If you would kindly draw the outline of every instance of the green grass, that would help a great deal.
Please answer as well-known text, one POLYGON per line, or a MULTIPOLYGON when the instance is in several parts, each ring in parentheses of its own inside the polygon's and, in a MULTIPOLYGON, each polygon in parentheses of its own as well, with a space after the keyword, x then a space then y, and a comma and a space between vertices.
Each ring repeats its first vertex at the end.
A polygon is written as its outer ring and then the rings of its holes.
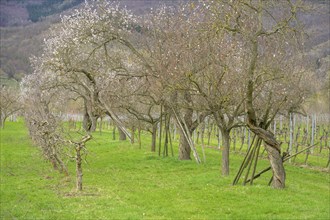
MULTIPOLYGON (((150 152, 149 135, 143 134, 142 150, 136 143, 132 145, 128 142, 112 141, 112 136, 110 132, 94 133, 94 139, 87 144, 89 151, 87 158, 89 164, 83 164, 84 176, 84 190, 80 193, 75 192, 75 178, 74 163, 69 161, 70 178, 65 177, 52 169, 50 164, 43 160, 37 148, 33 147, 22 122, 17 123, 7 122, 5 129, 0 131, 1 143, 1 210, 0 219, 177 219, 330 219, 330 182, 329 173, 315 171, 286 164, 287 180, 287 187, 283 190, 276 190, 267 186, 271 173, 267 173, 255 181, 255 186, 232 186, 231 183, 244 155, 231 153, 231 173, 229 177, 221 177, 220 172, 220 164, 221 152, 213 149, 206 149, 206 164, 198 165, 193 161, 179 161, 176 156, 164 158, 150 152)), ((259 164, 259 170, 269 165, 268 161, 262 159, 259 164)), ((176 154, 177 142, 174 147, 176 154)))

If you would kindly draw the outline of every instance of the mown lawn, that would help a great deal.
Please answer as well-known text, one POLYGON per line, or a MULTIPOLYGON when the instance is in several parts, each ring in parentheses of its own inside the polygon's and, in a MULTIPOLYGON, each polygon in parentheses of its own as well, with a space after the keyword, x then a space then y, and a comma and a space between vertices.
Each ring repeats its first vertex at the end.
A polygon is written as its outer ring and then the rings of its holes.
MULTIPOLYGON (((275 190, 267 186, 271 173, 267 173, 255 181, 255 186, 232 186, 231 183, 244 155, 231 154, 231 173, 229 177, 221 177, 220 172, 220 164, 221 152, 213 149, 206 149, 206 164, 198 165, 193 161, 178 161, 176 156, 164 158, 149 151, 149 137, 145 133, 141 150, 137 144, 130 145, 128 141, 121 142, 112 140, 110 132, 95 133, 92 141, 88 142, 89 153, 87 157, 88 163, 83 165, 84 173, 84 190, 80 193, 75 192, 75 168, 73 162, 69 162, 71 178, 64 176, 53 170, 48 162, 43 160, 37 148, 33 147, 22 122, 18 123, 7 122, 5 129, 0 131, 1 145, 1 204, 1 212, 0 219, 173 219, 330 219, 330 182, 329 173, 296 167, 286 163, 287 181, 287 187, 283 190, 275 190)), ((269 165, 268 161, 262 160, 259 165, 259 170, 269 165)))

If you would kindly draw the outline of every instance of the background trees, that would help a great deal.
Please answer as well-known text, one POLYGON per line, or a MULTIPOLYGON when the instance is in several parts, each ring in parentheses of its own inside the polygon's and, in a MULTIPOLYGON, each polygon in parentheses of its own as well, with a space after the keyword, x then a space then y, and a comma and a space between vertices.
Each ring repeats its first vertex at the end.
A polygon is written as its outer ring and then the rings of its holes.
MULTIPOLYGON (((164 156, 167 151, 171 118, 175 120, 180 131, 179 160, 190 160, 192 151, 197 162, 201 161, 198 155, 191 136, 207 116, 212 116, 222 135, 222 175, 229 175, 230 132, 234 128, 243 125, 245 115, 246 125, 258 138, 259 147, 262 140, 267 144, 266 148, 273 168, 273 183, 276 188, 283 188, 285 184, 285 173, 282 162, 280 144, 268 128, 278 113, 298 111, 306 95, 305 83, 309 73, 302 63, 303 57, 298 49, 301 44, 299 23, 295 16, 300 7, 299 3, 270 1, 207 1, 202 4, 190 3, 174 7, 163 6, 142 17, 137 17, 127 10, 106 1, 92 1, 68 15, 62 17, 61 23, 52 27, 50 36, 45 42, 43 55, 33 59, 34 74, 26 78, 31 85, 23 87, 31 93, 32 102, 41 108, 43 117, 35 119, 42 125, 44 120, 49 124, 58 124, 47 121, 54 119, 58 110, 48 107, 62 101, 79 100, 82 104, 84 129, 89 133, 95 130, 98 118, 108 115, 126 136, 133 137, 125 127, 129 124, 134 132, 134 127, 146 124, 145 129, 151 131, 152 135, 151 151, 156 151, 156 132, 159 125, 159 156, 161 152, 162 129, 165 129, 164 156), (141 122, 127 122, 132 116, 141 122), (35 87, 40 89, 34 92, 35 87)), ((52 128, 53 134, 58 129, 52 128)), ((83 142, 72 142, 78 145, 83 142)))
POLYGON ((5 122, 7 118, 22 109, 20 95, 19 97, 19 93, 16 92, 17 88, 10 87, 3 85, 0 88, 0 127, 3 129, 5 126, 5 122))

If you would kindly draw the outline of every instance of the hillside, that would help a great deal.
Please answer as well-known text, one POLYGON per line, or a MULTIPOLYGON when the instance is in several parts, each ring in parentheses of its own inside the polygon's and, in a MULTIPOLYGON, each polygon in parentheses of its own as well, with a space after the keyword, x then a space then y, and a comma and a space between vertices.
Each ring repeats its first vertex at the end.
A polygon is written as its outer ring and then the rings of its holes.
MULTIPOLYGON (((32 23, 39 22, 44 18, 48 16, 60 14, 65 11, 73 8, 81 4, 86 0, 0 0, 0 27, 20 26, 32 23)), ((164 1, 158 0, 120 0, 119 3, 124 6, 127 6, 128 8, 136 13, 142 13, 148 8, 157 6, 160 2, 168 4, 172 4, 180 1, 177 0, 168 0, 164 1)))
MULTIPOLYGON (((32 56, 37 56, 41 51, 43 39, 47 37, 47 29, 53 24, 59 21, 60 15, 68 12, 81 4, 85 0, 9 0, 1 0, 0 3, 0 65, 0 79, 2 84, 7 82, 6 79, 11 78, 19 80, 25 75, 31 73, 31 69, 29 59, 32 56)), ((122 6, 126 6, 135 13, 139 14, 143 13, 151 7, 157 7, 160 1, 156 0, 124 0, 119 1, 122 6)), ((175 4, 179 0, 167 0, 166 4, 175 4)))

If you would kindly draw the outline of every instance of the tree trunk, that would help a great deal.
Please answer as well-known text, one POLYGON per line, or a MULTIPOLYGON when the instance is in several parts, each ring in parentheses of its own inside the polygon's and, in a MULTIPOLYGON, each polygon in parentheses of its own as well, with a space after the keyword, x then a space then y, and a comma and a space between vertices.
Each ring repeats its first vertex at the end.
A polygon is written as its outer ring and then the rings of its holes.
POLYGON ((164 158, 166 156, 168 156, 168 145, 169 141, 170 127, 170 116, 171 115, 167 114, 165 116, 165 128, 164 126, 165 132, 164 148, 163 154, 164 158))
POLYGON ((59 163, 61 167, 60 172, 64 173, 66 176, 69 176, 69 173, 67 168, 63 161, 55 154, 54 157, 58 163, 58 165, 59 163))
POLYGON ((159 146, 158 153, 160 157, 161 154, 161 147, 162 135, 162 131, 163 115, 163 106, 161 103, 160 114, 160 118, 159 133, 159 146))
POLYGON ((132 126, 131 131, 131 143, 134 144, 135 140, 135 126, 132 126))
POLYGON ((247 123, 252 132, 254 133, 266 143, 265 148, 268 154, 268 156, 271 166, 273 174, 272 185, 275 188, 285 188, 285 180, 286 176, 282 158, 280 154, 280 145, 276 140, 273 134, 262 128, 251 125, 251 123, 247 123))
MULTIPOLYGON (((191 150, 190 146, 182 130, 180 128, 180 134, 179 153, 179 160, 190 160, 191 158, 190 156, 191 150)), ((191 109, 185 109, 184 111, 184 115, 183 119, 185 123, 187 126, 187 132, 189 132, 189 134, 186 134, 191 136, 193 132, 192 126, 193 122, 193 110, 191 109)), ((191 101, 191 97, 189 93, 185 94, 185 98, 187 101, 191 101)))
POLYGON ((116 140, 116 126, 113 126, 112 136, 112 140, 116 140))
POLYGON ((49 159, 49 161, 50 161, 52 165, 54 170, 58 170, 58 165, 56 160, 54 156, 55 155, 51 155, 49 159))
POLYGON ((237 135, 236 130, 234 130, 233 139, 233 150, 236 151, 236 133, 237 135))
POLYGON ((0 128, 3 129, 4 129, 5 123, 7 116, 5 115, 1 115, 0 113, 0 128))
POLYGON ((92 132, 96 131, 97 125, 97 121, 98 117, 97 117, 93 115, 94 116, 89 117, 91 118, 91 126, 90 131, 92 132))
POLYGON ((200 131, 197 131, 196 144, 199 144, 199 141, 200 131))
MULTIPOLYGON (((189 144, 181 128, 180 131, 180 135, 179 154, 179 160, 188 160, 192 159, 190 157, 191 149, 189 144)), ((193 124, 193 110, 190 108, 184 110, 184 118, 183 116, 184 124, 186 124, 181 126, 186 128, 187 135, 189 135, 191 136, 195 128, 192 128, 193 124)), ((187 103, 191 103, 192 102, 192 98, 190 93, 185 91, 184 98, 187 103)))
POLYGON ((103 121, 103 117, 100 117, 99 128, 100 135, 102 133, 103 121))
POLYGON ((76 146, 76 176, 77 174, 76 179, 76 188, 78 191, 82 191, 82 175, 83 177, 82 168, 82 160, 80 152, 81 148, 80 144, 79 146, 76 146))
POLYGON ((273 174, 272 185, 275 188, 285 188, 285 181, 286 175, 283 164, 282 158, 279 151, 275 148, 268 145, 265 145, 266 150, 268 153, 268 157, 271 164, 273 174))
MULTIPOLYGON (((182 131, 180 129, 180 136, 179 153, 179 160, 191 160, 190 156, 191 150, 191 149, 186 138, 185 137, 182 131)), ((188 131, 190 132, 190 135, 192 135, 192 132, 188 131)))
POLYGON ((203 158, 204 163, 206 163, 206 159, 204 147, 204 142, 205 128, 205 122, 202 123, 201 134, 201 146, 202 150, 203 158))
POLYGON ((120 127, 117 127, 119 132, 119 140, 123 141, 126 140, 126 134, 122 131, 120 127))
POLYGON ((91 117, 86 111, 83 117, 83 126, 84 130, 88 132, 92 132, 95 131, 96 128, 97 118, 94 116, 91 117))
POLYGON ((154 152, 156 151, 156 147, 157 131, 157 123, 154 123, 152 127, 152 142, 151 151, 154 152))
POLYGON ((227 176, 229 175, 229 158, 230 140, 230 131, 228 131, 225 129, 221 129, 222 139, 222 171, 222 175, 227 176))
POLYGON ((140 150, 142 146, 141 145, 141 127, 139 124, 138 131, 138 138, 139 148, 140 150))
POLYGON ((4 125, 3 120, 3 116, 1 111, 0 113, 0 128, 3 128, 3 123, 4 125))

